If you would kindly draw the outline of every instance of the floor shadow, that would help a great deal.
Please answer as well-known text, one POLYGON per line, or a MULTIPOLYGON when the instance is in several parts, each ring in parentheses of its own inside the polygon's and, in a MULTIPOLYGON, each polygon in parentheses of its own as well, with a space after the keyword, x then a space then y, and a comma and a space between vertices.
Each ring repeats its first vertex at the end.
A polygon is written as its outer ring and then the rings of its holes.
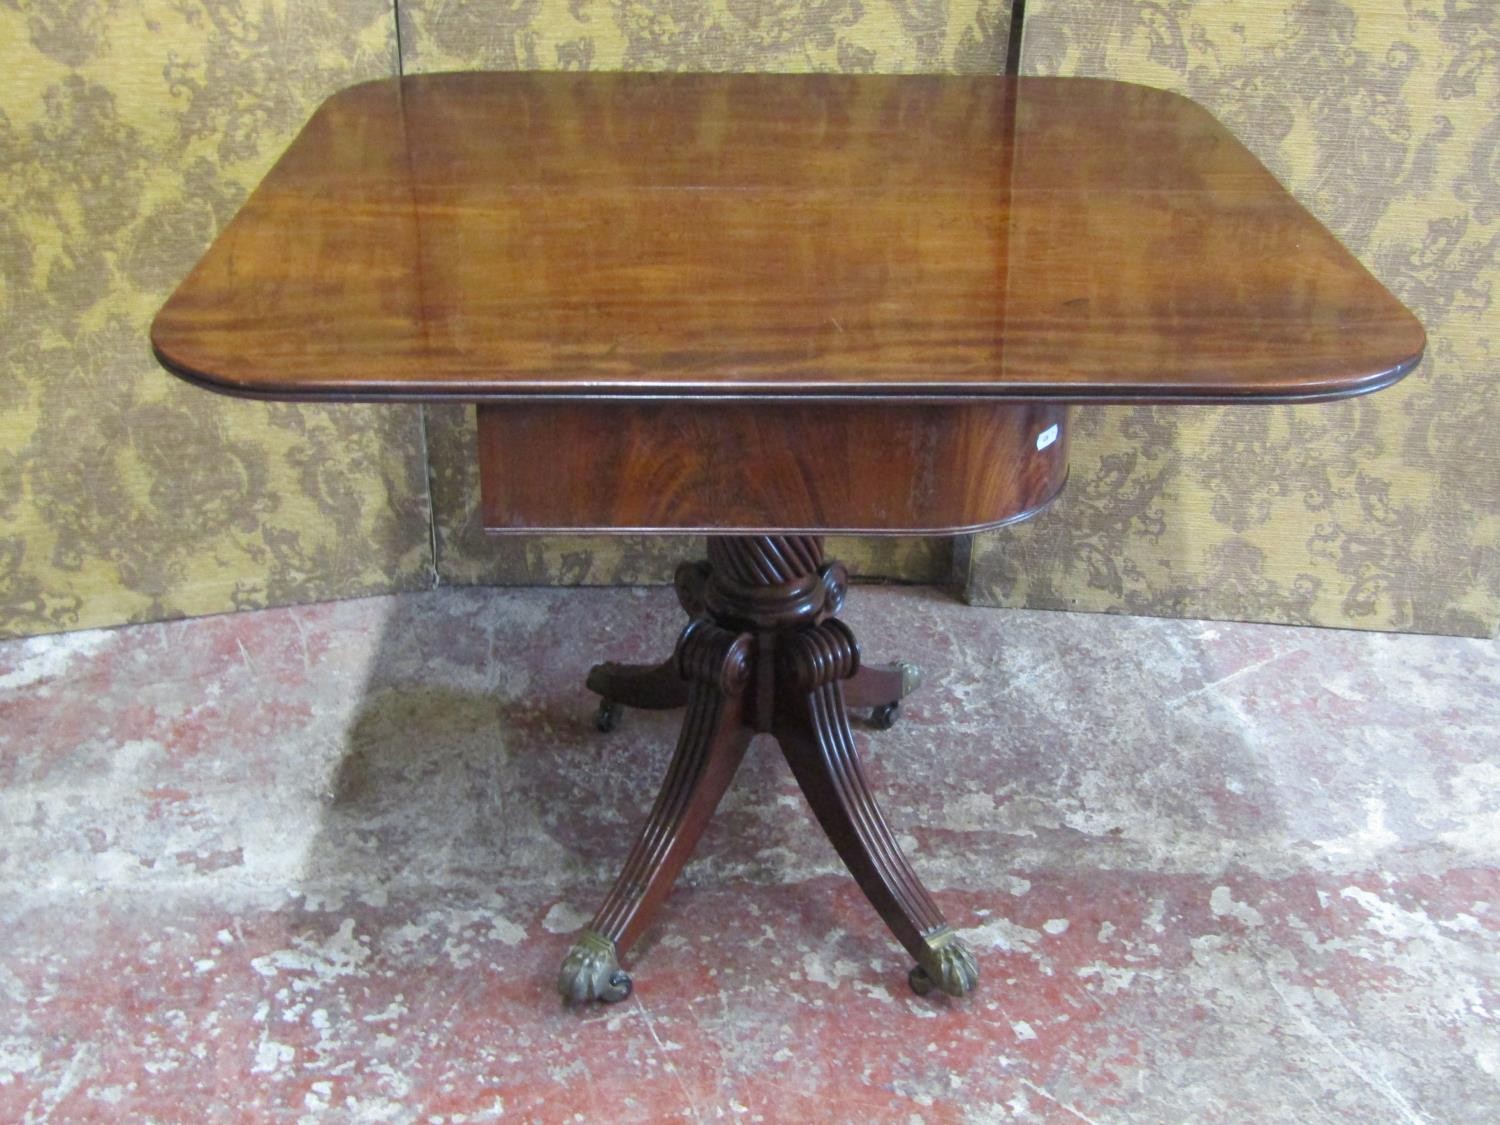
MULTIPOLYGON (((597 698, 583 686, 589 666, 599 659, 651 662, 669 652, 683 619, 671 591, 447 589, 393 599, 337 763, 330 772, 321 820, 305 858, 300 889, 310 907, 352 904, 404 914, 451 944, 467 926, 469 946, 521 933, 536 956, 524 959, 538 989, 549 989, 570 937, 606 895, 665 774, 680 723, 680 712, 628 711, 618 729, 602 734, 594 725, 597 698), (500 921, 487 928, 477 920, 492 915, 500 921)), ((733 857, 785 851, 776 822, 744 811, 776 799, 765 786, 784 790, 791 780, 772 744, 762 738, 752 749, 743 775, 747 796, 730 799, 701 844, 694 866, 710 880, 747 867, 733 857)), ((636 947, 643 954, 655 944, 654 935, 636 947)))
MULTIPOLYGON (((621 727, 605 735, 594 728, 596 698, 583 686, 588 667, 598 659, 652 663, 669 651, 684 619, 670 591, 447 589, 392 600, 304 867, 302 891, 310 904, 355 903, 386 914, 378 921, 392 933, 406 926, 430 956, 488 956, 524 975, 529 991, 547 994, 572 935, 603 901, 655 796, 676 740, 681 713, 627 711, 621 727)), ((918 589, 851 597, 847 619, 876 659, 915 656, 929 673, 893 731, 856 733, 870 778, 894 832, 956 927, 981 927, 1013 908, 1012 894, 1044 873, 1153 870, 1176 850, 1182 863, 1202 868, 1235 832, 1274 836, 1275 795, 1253 792, 1255 751, 1235 721, 1185 680, 1181 704, 1162 698, 1163 658, 1180 678, 1205 671, 1170 655, 1162 623, 971 609, 918 589)), ((798 941, 836 938, 865 961, 901 956, 823 838, 771 738, 758 738, 664 912, 632 955, 636 962, 720 923, 673 926, 674 915, 736 888, 759 888, 744 898, 792 910, 798 941)))

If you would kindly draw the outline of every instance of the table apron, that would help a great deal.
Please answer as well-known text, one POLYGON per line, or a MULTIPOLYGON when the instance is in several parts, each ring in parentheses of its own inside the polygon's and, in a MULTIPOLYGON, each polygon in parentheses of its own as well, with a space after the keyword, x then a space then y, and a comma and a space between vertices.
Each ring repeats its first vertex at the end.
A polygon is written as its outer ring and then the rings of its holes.
POLYGON ((1014 522, 1042 509, 1060 492, 1067 475, 1069 406, 1033 400, 960 404, 646 403, 545 401, 477 407, 483 522, 488 532, 739 533, 783 531, 876 534, 951 534, 1014 522))

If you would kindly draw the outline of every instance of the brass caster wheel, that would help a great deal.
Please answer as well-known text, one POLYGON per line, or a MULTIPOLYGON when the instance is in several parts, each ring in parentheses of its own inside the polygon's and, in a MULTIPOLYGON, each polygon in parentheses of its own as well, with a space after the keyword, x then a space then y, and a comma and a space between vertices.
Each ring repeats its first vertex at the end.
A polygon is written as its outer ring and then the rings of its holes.
POLYGON ((609 977, 606 987, 600 992, 599 999, 607 1003, 618 1003, 628 998, 633 990, 633 981, 630 975, 624 970, 618 970, 609 977))
POLYGON ((900 715, 901 708, 899 700, 876 707, 872 711, 870 722, 876 730, 888 730, 892 728, 900 715))
POLYGON ((919 996, 926 996, 934 989, 934 983, 923 968, 919 965, 914 965, 908 973, 908 983, 914 993, 919 996))
POLYGON ((621 721, 623 709, 620 704, 606 699, 601 701, 594 719, 594 724, 597 730, 602 733, 608 733, 616 729, 621 721))

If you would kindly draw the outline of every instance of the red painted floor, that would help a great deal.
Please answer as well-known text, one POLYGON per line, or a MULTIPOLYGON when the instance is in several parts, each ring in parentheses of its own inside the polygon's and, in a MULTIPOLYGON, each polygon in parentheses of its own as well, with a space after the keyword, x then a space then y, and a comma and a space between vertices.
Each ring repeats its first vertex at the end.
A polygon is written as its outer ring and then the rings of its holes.
POLYGON ((665 656, 680 623, 670 591, 451 590, 0 644, 0 1121, 1003 1121, 1476 1121, 1500 1118, 1500 667, 1494 643, 1284 628, 970 609, 928 590, 858 587, 846 612, 870 659, 912 658, 928 675, 895 730, 859 733, 885 812, 935 896, 980 956, 981 988, 969 999, 918 998, 905 987, 906 960, 822 839, 772 744, 758 744, 652 934, 626 958, 637 988, 620 1006, 566 1009, 552 992, 559 960, 606 891, 667 763, 674 716, 631 712, 616 733, 596 734, 582 676, 592 660, 665 656))

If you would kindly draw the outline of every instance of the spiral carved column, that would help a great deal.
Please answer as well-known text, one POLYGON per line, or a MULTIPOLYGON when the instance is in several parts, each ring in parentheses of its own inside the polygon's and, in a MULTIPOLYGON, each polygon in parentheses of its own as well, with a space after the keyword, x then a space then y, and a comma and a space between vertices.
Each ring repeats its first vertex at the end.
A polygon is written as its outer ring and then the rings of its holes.
POLYGON ((774 734, 819 822, 870 901, 916 962, 910 981, 919 994, 936 987, 954 996, 971 991, 978 977, 974 959, 954 933, 902 854, 877 805, 860 766, 848 718, 848 706, 871 707, 874 726, 889 727, 903 697, 919 684, 911 665, 864 666, 854 634, 837 617, 848 588, 843 565, 825 561, 821 536, 719 536, 709 538, 707 562, 679 566, 675 583, 679 599, 691 618, 669 662, 648 666, 605 664, 594 667, 587 684, 602 697, 598 726, 612 730, 623 707, 687 708, 677 747, 659 796, 611 892, 564 962, 558 986, 568 1000, 623 1000, 632 984, 618 962, 646 926, 698 841, 755 733, 774 734))

